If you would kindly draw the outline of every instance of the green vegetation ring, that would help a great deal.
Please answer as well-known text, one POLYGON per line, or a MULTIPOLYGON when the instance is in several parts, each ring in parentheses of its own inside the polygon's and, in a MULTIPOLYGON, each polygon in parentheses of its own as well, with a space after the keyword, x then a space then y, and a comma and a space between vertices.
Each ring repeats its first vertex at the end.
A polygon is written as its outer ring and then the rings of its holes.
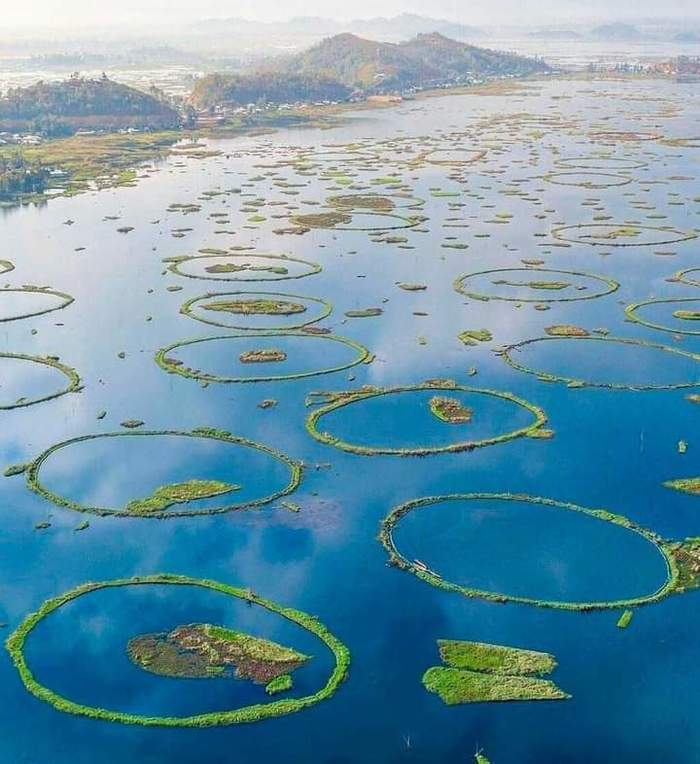
POLYGON ((39 403, 55 399, 69 393, 77 392, 82 389, 82 384, 79 376, 76 370, 60 362, 56 358, 50 357, 43 357, 24 354, 10 353, 0 352, 0 359, 4 358, 21 360, 46 366, 56 369, 66 376, 68 380, 68 386, 64 389, 38 398, 26 400, 22 399, 12 404, 0 405, 0 411, 27 407, 39 403))
POLYGON ((332 394, 326 394, 330 401, 322 405, 307 416, 305 426, 307 431, 314 439, 347 452, 363 455, 423 456, 442 453, 452 453, 472 450, 513 440, 520 437, 533 436, 547 423, 547 416, 541 408, 508 392, 474 388, 457 384, 436 381, 415 385, 390 388, 361 389, 356 391, 332 394), (365 446, 350 443, 318 429, 319 420, 327 414, 357 402, 392 394, 425 390, 451 392, 463 392, 494 397, 511 402, 529 411, 535 420, 527 426, 492 437, 449 444, 444 446, 409 448, 392 448, 365 446))
POLYGON ((694 321, 699 328, 695 330, 679 328, 656 323, 640 317, 637 313, 638 310, 648 305, 675 304, 681 305, 691 303, 700 303, 700 298, 673 298, 663 299, 659 298, 643 301, 629 305, 625 309, 625 315, 631 321, 646 326, 646 327, 675 334, 688 335, 700 335, 700 315, 700 311, 692 311, 698 315, 691 318, 695 319, 699 319, 694 321))
POLYGON ((630 170, 641 169, 648 167, 648 163, 644 161, 621 157, 588 155, 588 156, 561 158, 553 162, 557 166, 572 170, 574 169, 583 170, 608 170, 615 169, 630 170))
POLYGON ((52 445, 26 467, 26 481, 29 489, 58 506, 80 512, 94 514, 99 516, 144 517, 163 519, 175 517, 189 517, 219 514, 258 507, 268 504, 295 491, 300 486, 302 469, 301 464, 277 449, 242 437, 234 436, 227 432, 208 428, 203 428, 191 431, 163 430, 157 431, 135 430, 93 434, 75 437, 52 445), (269 455, 286 465, 290 471, 290 479, 286 486, 267 496, 241 503, 196 510, 159 511, 141 515, 127 510, 102 507, 90 507, 56 494, 41 483, 40 474, 41 467, 51 455, 62 449, 78 443, 106 438, 137 437, 149 436, 175 436, 213 440, 248 447, 269 455))
POLYGON ((551 172, 542 177, 547 182, 557 185, 582 188, 590 190, 596 190, 616 187, 625 186, 631 183, 633 179, 624 175, 612 173, 596 172, 585 170, 571 170, 573 171, 551 172), (583 176, 592 180, 567 180, 574 176, 583 176))
POLYGON ((59 596, 45 601, 37 611, 28 615, 7 640, 6 647, 26 689, 37 698, 50 704, 59 711, 106 721, 145 726, 182 727, 211 727, 253 722, 287 715, 307 708, 331 697, 347 677, 350 664, 350 651, 318 619, 303 612, 279 605, 250 591, 212 580, 169 574, 156 574, 130 578, 83 584, 59 596), (114 589, 133 585, 179 585, 199 587, 228 595, 262 607, 279 615, 315 635, 331 650, 335 659, 335 665, 325 685, 314 694, 298 698, 287 698, 225 711, 218 711, 183 717, 147 716, 110 710, 71 701, 40 683, 33 675, 27 663, 24 651, 26 639, 42 620, 64 605, 88 593, 105 589, 114 589))
POLYGON ((0 260, 0 275, 13 271, 15 267, 13 263, 7 260, 0 260))
POLYGON ((31 318, 47 314, 65 308, 75 301, 71 295, 44 287, 26 286, 18 287, 0 289, 0 300, 2 299, 2 295, 8 293, 23 293, 49 295, 60 299, 61 303, 55 306, 27 313, 6 317, 0 317, 0 323, 31 318))
POLYGON ((693 360, 700 363, 700 355, 668 346, 639 339, 593 336, 550 336, 533 338, 510 345, 500 353, 508 365, 517 370, 535 376, 542 381, 564 383, 571 387, 588 387, 635 391, 684 389, 700 386, 700 381, 666 384, 624 384, 582 380, 578 378, 569 377, 542 372, 519 363, 513 359, 511 353, 532 344, 540 342, 559 342, 563 341, 574 342, 583 342, 590 341, 615 343, 656 349, 693 360))
POLYGON ((286 293, 236 291, 234 292, 210 292, 187 300, 179 309, 182 314, 200 322, 219 327, 255 331, 251 327, 243 325, 224 324, 222 322, 196 315, 193 311, 199 302, 213 298, 238 298, 255 297, 275 299, 281 297, 283 301, 298 300, 313 303, 321 307, 320 315, 307 319, 301 318, 295 323, 279 327, 267 327, 268 330, 277 330, 282 331, 290 329, 296 329, 317 323, 328 317, 331 313, 333 308, 331 303, 325 299, 286 293))
POLYGON ((615 141, 630 142, 655 141, 662 139, 663 135, 659 133, 635 131, 600 131, 590 133, 589 137, 594 140, 600 141, 617 142, 615 141))
POLYGON ((583 611, 617 609, 635 607, 660 601, 674 592, 679 582, 679 570, 670 550, 658 535, 627 518, 602 509, 590 509, 566 502, 523 494, 497 493, 466 493, 426 497, 409 501, 393 509, 381 524, 379 539, 389 555, 389 564, 411 573, 420 579, 440 589, 457 593, 470 598, 477 598, 500 603, 515 603, 560 610, 583 611), (447 581, 424 565, 409 561, 398 551, 393 536, 393 530, 401 519, 410 512, 431 505, 454 500, 460 501, 487 500, 525 502, 572 511, 612 523, 638 534, 654 546, 666 563, 666 581, 654 592, 648 595, 615 601, 572 602, 553 600, 544 600, 477 589, 447 581))
POLYGON ((474 149, 473 156, 468 159, 431 159, 430 156, 436 153, 452 151, 461 149, 454 149, 436 148, 425 152, 416 157, 411 163, 425 162, 430 165, 452 167, 457 167, 468 166, 485 158, 488 154, 488 150, 480 150, 474 149))
POLYGON ((523 267, 521 268, 506 268, 492 269, 465 274, 457 278, 453 283, 453 288, 459 293, 469 298, 484 301, 495 300, 522 303, 531 303, 570 302, 595 299, 606 296, 617 291, 620 287, 620 283, 611 278, 581 271, 573 271, 542 268, 523 267), (606 286, 603 290, 595 293, 578 296, 557 297, 543 296, 528 298, 492 295, 476 292, 470 292, 463 283, 470 278, 495 274, 506 274, 504 273, 547 274, 552 274, 578 277, 592 279, 606 286))
POLYGON ((665 145, 683 148, 700 148, 700 137, 682 137, 680 138, 666 138, 662 141, 665 145))
POLYGON ((395 209, 407 209, 411 210, 422 209, 426 203, 424 198, 399 194, 381 194, 372 192, 369 193, 337 194, 328 198, 325 202, 330 206, 339 208, 345 210, 363 211, 367 209, 376 209, 370 205, 373 200, 380 206, 384 200, 391 202, 392 206, 388 211, 395 209), (365 200, 365 205, 361 204, 362 200, 365 200))
POLYGON ((382 213, 368 212, 355 210, 346 214, 351 217, 359 214, 374 218, 392 219, 385 225, 363 226, 353 226, 350 220, 346 223, 342 221, 335 224, 329 224, 325 222, 326 218, 331 219, 335 213, 314 213, 298 215, 291 215, 289 219, 295 225, 310 228, 325 229, 333 231, 341 231, 374 232, 409 229, 418 225, 426 218, 420 217, 404 216, 392 213, 382 213))
POLYGON ((555 239, 573 243, 583 243, 595 246, 616 247, 637 247, 666 245, 684 242, 697 238, 698 234, 693 232, 683 231, 670 227, 661 227, 631 224, 579 224, 553 228, 552 235, 555 239), (653 232, 665 234, 667 238, 656 241, 619 241, 616 237, 634 238, 638 233, 653 232), (591 235, 575 235, 575 231, 596 230, 607 229, 613 229, 607 238, 600 237, 596 240, 591 235), (616 235, 615 230, 621 232, 616 235), (569 232, 574 232, 572 236, 569 232))
POLYGON ((322 269, 321 265, 317 263, 283 255, 232 252, 224 254, 191 255, 169 261, 168 270, 174 274, 188 278, 209 281, 227 281, 248 283, 255 282, 289 280, 299 279, 320 273, 322 269), (253 278, 240 278, 236 276, 223 276, 215 275, 207 276, 191 274, 181 271, 180 267, 183 263, 208 259, 213 260, 232 259, 259 258, 272 261, 273 265, 283 267, 285 263, 295 263, 305 265, 309 270, 298 274, 264 275, 253 278))
POLYGON ((689 274, 700 274, 700 268, 690 268, 677 272, 673 278, 677 282, 693 286, 700 287, 700 279, 696 279, 689 277, 689 274))
POLYGON ((157 350, 155 361, 165 372, 177 374, 186 378, 207 382, 228 383, 243 383, 266 382, 294 380, 323 375, 346 370, 362 363, 370 363, 375 357, 366 347, 348 338, 335 335, 314 335, 296 331, 249 331, 245 333, 215 336, 177 342, 157 350), (290 337, 293 336, 318 341, 322 340, 340 343, 356 351, 357 357, 347 363, 323 369, 280 375, 265 375, 257 377, 225 377, 190 369, 168 359, 168 353, 179 348, 215 341, 242 338, 290 337))

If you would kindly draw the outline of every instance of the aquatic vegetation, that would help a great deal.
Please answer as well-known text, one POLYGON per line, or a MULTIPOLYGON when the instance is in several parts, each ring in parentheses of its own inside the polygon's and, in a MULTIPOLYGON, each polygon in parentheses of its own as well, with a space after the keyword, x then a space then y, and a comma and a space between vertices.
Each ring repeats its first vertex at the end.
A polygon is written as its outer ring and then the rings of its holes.
POLYGON ((14 264, 7 260, 0 260, 0 275, 7 273, 14 270, 14 264))
POLYGON ((256 594, 249 589, 242 589, 211 580, 168 574, 158 574, 81 585, 59 596, 45 601, 37 611, 28 615, 6 641, 6 647, 25 687, 31 694, 60 711, 106 721, 147 726, 182 727, 208 727, 253 722, 297 712, 333 696, 347 676, 350 664, 350 651, 317 618, 297 610, 279 605, 256 594), (86 705, 69 699, 41 684, 36 678, 28 665, 24 650, 27 637, 48 616, 70 602, 96 591, 133 586, 148 586, 152 585, 185 586, 196 587, 222 593, 274 613, 298 625, 320 639, 334 655, 335 665, 326 683, 312 695, 296 698, 287 698, 265 703, 260 703, 230 710, 217 711, 182 717, 170 716, 164 717, 140 715, 86 705))
POLYGON ((126 506, 126 514, 146 516, 153 514, 160 514, 171 507, 178 504, 184 504, 201 499, 206 499, 228 494, 235 491, 240 490, 240 486, 215 480, 204 480, 195 479, 180 483, 170 484, 158 487, 150 496, 130 501, 126 506))
MULTIPOLYGON (((631 321, 653 329, 675 334, 692 335, 700 335, 700 328, 695 329, 674 325, 669 325, 650 320, 639 314, 648 306, 662 305, 667 306, 700 305, 700 298, 655 298, 628 305, 625 309, 625 315, 631 321)), ((700 321, 700 310, 689 310, 681 307, 672 311, 672 317, 682 321, 700 321)))
POLYGON ((633 179, 627 176, 610 173, 582 171, 573 171, 569 172, 552 172, 545 175, 543 179, 548 182, 557 185, 583 188, 589 190, 605 189, 614 187, 625 186, 631 183, 633 179))
POLYGON ((29 464, 26 470, 27 485, 29 489, 58 506, 77 511, 104 516, 167 518, 218 514, 266 505, 294 492, 301 482, 301 464, 277 449, 213 428, 199 428, 191 431, 178 431, 174 430, 152 431, 138 430, 86 435, 65 440, 50 447, 29 464), (289 481, 284 487, 269 495, 226 505, 196 509, 186 507, 187 503, 204 498, 210 498, 235 492, 240 486, 220 481, 193 478, 185 482, 165 485, 157 489, 148 497, 137 499, 120 508, 88 506, 56 493, 43 484, 41 478, 41 468, 54 453, 79 443, 115 438, 147 438, 153 436, 160 436, 207 439, 251 448, 268 455, 285 465, 289 471, 289 481), (184 508, 171 510, 174 505, 185 505, 184 508))
POLYGON ((287 674, 275 678, 266 685, 265 689, 268 695, 274 695, 291 690, 293 686, 293 679, 291 675, 287 674))
POLYGON ((559 325, 553 325, 545 328, 545 333, 550 336, 557 337, 587 337, 591 335, 586 329, 574 325, 566 324, 561 324, 559 325))
POLYGON ((441 659, 448 667, 507 675, 544 675, 552 672, 558 665, 553 655, 541 652, 485 643, 453 640, 438 640, 438 646, 441 659))
POLYGON ((423 207, 426 201, 422 198, 397 194, 388 195, 373 193, 334 195, 327 199, 327 205, 348 211, 362 210, 383 213, 391 212, 397 207, 409 209, 419 209, 423 207))
POLYGON ((283 351, 279 349, 269 348, 264 349, 256 349, 245 351, 239 355, 239 360, 243 363, 260 363, 281 362, 287 360, 287 354, 283 351))
POLYGON ((503 268, 474 272, 462 275, 453 282, 454 289, 465 296, 477 300, 497 300, 520 303, 525 302, 547 303, 552 302, 569 302, 595 299, 618 291, 620 284, 612 278, 584 272, 525 267, 526 268, 503 268), (489 293, 478 291, 469 285, 470 280, 475 281, 484 276, 491 277, 491 284, 497 288, 489 293), (535 291, 544 291, 547 295, 537 294, 531 295, 509 294, 507 290, 498 290, 501 286, 513 288, 526 288, 535 291), (585 286, 585 280, 596 282, 596 286, 603 285, 600 289, 589 291, 585 286), (563 281, 562 276, 568 277, 563 281))
POLYGON ((349 310, 345 312, 345 316, 349 318, 354 318, 375 317, 379 316, 383 314, 383 309, 376 307, 372 307, 364 309, 349 310))
POLYGON ((589 137, 594 140, 604 142, 632 142, 655 141, 660 140, 664 136, 659 133, 636 131, 598 131, 590 133, 589 137))
MULTIPOLYGON (((333 367, 271 376, 221 376, 186 367, 177 359, 169 355, 178 349, 198 344, 252 338, 247 334, 237 334, 180 341, 158 350, 156 354, 156 362, 164 371, 200 381, 226 383, 245 383, 271 381, 293 380, 328 374, 348 369, 362 363, 370 363, 373 357, 368 349, 350 339, 333 335, 316 335, 302 332, 284 331, 255 331, 255 338, 274 338, 297 337, 337 343, 347 346, 355 352, 355 358, 333 367)), ((284 360, 272 358, 268 360, 284 360)))
POLYGON ((41 365, 55 369, 67 378, 68 382, 66 387, 57 391, 33 398, 21 398, 10 403, 0 403, 0 411, 28 407, 40 403, 55 399, 69 393, 78 392, 82 389, 82 382, 76 370, 60 362, 56 357, 45 357, 16 353, 0 352, 0 362, 4 359, 18 360, 41 365))
POLYGON ((610 382, 595 380, 588 380, 540 371, 530 367, 516 360, 516 355, 519 350, 535 343, 550 342, 596 342, 655 349, 667 353, 700 362, 700 355, 688 352, 672 347, 637 339, 590 335, 588 336, 553 336, 534 338, 516 343, 505 348, 500 354, 507 364, 516 370, 535 376, 543 381, 564 383, 571 387, 592 387, 632 391, 681 389, 700 386, 700 377, 696 380, 674 383, 648 383, 630 384, 610 382))
POLYGON ((388 231, 415 227, 426 219, 417 215, 409 216, 402 216, 394 213, 360 212, 349 213, 341 212, 336 209, 335 211, 290 216, 290 221, 295 225, 307 228, 318 228, 342 231, 388 231), (354 214, 361 214, 364 219, 369 218, 372 224, 354 224, 354 214))
POLYGON ((65 308, 71 304, 74 300, 73 296, 46 287, 42 287, 25 285, 26 286, 15 288, 6 287, 0 290, 0 307, 2 304, 2 299, 4 294, 23 294, 48 296, 56 298, 60 301, 57 305, 32 310, 28 312, 15 315, 6 316, 0 315, 0 322, 7 322, 41 316, 65 308))
POLYGON ((634 611, 627 609, 620 616, 616 624, 618 628, 622 629, 626 629, 630 624, 634 615, 634 611))
POLYGON ((700 495, 700 477, 694 477, 690 478, 686 478, 667 481, 663 483, 665 487, 694 495, 700 495))
POLYGON ((448 705, 468 703, 518 701, 563 700, 572 697, 558 688, 552 681, 538 678, 515 676, 503 676, 438 666, 429 668, 425 673, 422 680, 424 687, 430 692, 438 694, 442 701, 448 705))
POLYGON ((488 342, 492 341, 493 337, 490 331, 485 329, 478 330, 464 330, 458 334, 458 338, 465 346, 474 346, 481 342, 488 342))
MULTIPOLYGON (((499 493, 466 493, 424 497, 406 502, 393 509, 383 521, 380 528, 379 540, 389 554, 389 564, 413 575, 434 587, 470 598, 476 598, 498 603, 515 603, 553 609, 576 611, 610 610, 635 607, 660 601, 675 592, 683 590, 682 582, 692 581, 695 586, 694 572, 682 577, 678 563, 678 549, 686 549, 672 542, 666 541, 656 534, 625 517, 602 509, 589 509, 567 502, 521 494, 499 493), (645 595, 614 601, 573 602, 541 599, 478 589, 446 580, 419 560, 410 561, 398 550, 393 537, 394 529, 406 514, 439 504, 454 501, 466 502, 473 501, 486 502, 490 501, 523 502, 580 513, 592 518, 615 524, 637 534, 653 545, 666 562, 667 579, 653 592, 645 595)), ((700 575, 700 549, 697 558, 697 575, 700 575)))
POLYGON ((441 421, 452 424, 465 424, 472 422, 473 410, 465 406, 457 399, 445 396, 434 396, 429 403, 431 413, 441 421))
POLYGON ((696 274, 700 274, 700 268, 689 268, 676 273, 672 280, 688 285, 700 287, 700 280, 693 277, 696 274))
POLYGON ((596 246, 633 247, 658 246, 684 242, 697 238, 698 234, 693 232, 680 230, 669 226, 665 227, 650 226, 633 224, 599 224, 593 223, 555 227, 552 231, 552 237, 557 240, 573 243, 585 243, 596 246))
POLYGON ((169 632, 148 634, 132 638, 127 645, 127 652, 131 661, 144 670, 163 676, 187 678, 226 678, 249 679, 255 683, 267 685, 306 663, 310 657, 266 639, 211 624, 191 624, 177 627, 169 632))
POLYGON ((467 387, 450 380, 435 380, 416 385, 388 388, 362 388, 353 391, 320 393, 311 394, 307 400, 307 405, 319 405, 316 409, 309 414, 306 420, 306 430, 316 440, 344 451, 364 455, 422 456, 439 453, 467 451, 500 443, 527 436, 543 427, 547 420, 546 414, 541 408, 509 393, 467 387), (523 427, 487 438, 463 441, 440 446, 430 446, 406 448, 395 448, 384 446, 366 446, 346 441, 339 437, 320 429, 320 423, 323 417, 339 409, 373 398, 428 390, 453 394, 459 392, 492 397, 509 402, 528 411, 532 416, 532 422, 523 427))
POLYGON ((192 279, 246 282, 275 281, 304 278, 321 272, 320 264, 284 255, 233 252, 225 255, 193 255, 166 260, 170 272, 192 279), (204 269, 206 276, 181 270, 188 264, 198 265, 205 262, 210 263, 204 269), (302 270, 297 273, 290 271, 290 266, 301 266, 302 270))

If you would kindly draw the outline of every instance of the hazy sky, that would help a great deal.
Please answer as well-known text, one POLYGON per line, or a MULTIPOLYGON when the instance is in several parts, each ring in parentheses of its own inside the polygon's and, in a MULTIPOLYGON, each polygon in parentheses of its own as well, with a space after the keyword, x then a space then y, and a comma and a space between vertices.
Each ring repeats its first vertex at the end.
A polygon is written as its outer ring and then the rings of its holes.
POLYGON ((410 12, 442 17, 470 24, 538 23, 582 19, 630 18, 647 16, 680 17, 700 17, 700 2, 693 0, 617 0, 521 0, 431 0, 430 4, 422 0, 355 0, 351 3, 340 0, 196 0, 119 0, 115 2, 101 2, 97 0, 0 0, 0 16, 5 27, 13 25, 52 26, 87 26, 159 20, 166 23, 200 18, 238 16, 263 20, 283 20, 295 15, 315 15, 354 18, 410 12))

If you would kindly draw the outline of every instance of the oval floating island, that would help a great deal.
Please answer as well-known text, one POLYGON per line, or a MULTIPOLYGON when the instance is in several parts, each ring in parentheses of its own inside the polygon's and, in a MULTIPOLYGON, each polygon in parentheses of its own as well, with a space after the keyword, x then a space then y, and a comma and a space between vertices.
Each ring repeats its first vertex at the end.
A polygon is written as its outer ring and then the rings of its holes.
POLYGON ((469 298, 486 301, 491 300, 544 303, 551 302, 569 302, 594 299, 608 295, 619 289, 619 283, 611 278, 583 272, 541 268, 521 267, 523 268, 502 268, 470 273, 458 277, 453 284, 456 291, 469 298))
POLYGON ((700 355, 664 345, 637 339, 587 335, 589 336, 553 336, 533 338, 506 347, 501 353, 507 364, 519 371, 536 376, 540 381, 564 383, 573 388, 593 387, 620 390, 658 390, 681 389, 700 386, 700 355), (574 374, 569 369, 584 366, 580 373, 574 374), (649 380, 655 374, 659 374, 659 381, 649 380))
POLYGON ((623 223, 615 224, 592 223, 557 227, 552 230, 552 238, 571 243, 586 243, 594 246, 617 247, 642 247, 668 245, 688 241, 697 238, 698 234, 690 231, 685 231, 668 226, 662 227, 623 223))
POLYGON ((296 490, 301 480, 301 464, 277 449, 212 428, 202 428, 191 431, 159 431, 133 430, 80 436, 53 445, 25 467, 27 485, 31 490, 60 507, 105 516, 165 518, 218 514, 266 505, 296 490), (113 499, 107 504, 106 495, 113 499))
POLYGON ((0 397, 0 410, 9 410, 26 407, 57 398, 66 394, 79 391, 81 387, 81 381, 77 372, 54 357, 44 357, 18 353, 8 353, 0 352, 0 377, 3 381, 0 397), (19 387, 13 392, 14 385, 19 387), (61 387, 61 381, 65 386, 61 387))
MULTIPOLYGON (((467 596, 502 603, 517 603, 549 608, 584 611, 628 608, 656 602, 688 586, 683 558, 687 551, 683 543, 668 542, 629 519, 602 509, 590 509, 566 502, 521 494, 493 493, 468 493, 418 498, 397 507, 383 520, 379 539, 389 554, 390 564, 411 573, 435 587, 467 596), (582 554, 582 539, 597 530, 606 532, 604 548, 610 550, 612 577, 598 582, 599 587, 614 591, 614 597, 570 600, 552 596, 555 590, 573 588, 568 576, 578 570, 569 570, 557 557, 568 544, 568 551, 578 556, 582 554), (544 552, 542 562, 535 559, 534 547, 519 543, 520 536, 507 533, 508 514, 525 529, 531 518, 518 518, 518 514, 534 510, 542 511, 543 522, 548 521, 544 509, 569 512, 574 526, 568 534, 565 528, 544 526, 554 550, 544 552), (615 574, 620 547, 634 558, 635 564, 621 582, 615 574), (513 552, 499 564, 488 555, 494 540, 511 548, 513 552), (513 591, 492 591, 487 587, 495 580, 510 579, 513 591), (423 549, 415 556, 417 539, 422 543, 436 537, 436 550, 423 549), (549 593, 543 596, 523 591, 530 585, 549 586, 549 593), (641 576, 648 580, 648 591, 640 593, 627 591, 627 587, 636 587, 641 576), (413 525, 399 544, 396 537, 402 533, 403 524, 412 521, 413 525), (608 527, 597 529, 585 519, 603 521, 608 527), (466 567, 463 581, 456 580, 461 566, 466 567), (464 528, 464 539, 459 534, 459 528, 464 528), (404 546, 411 549, 411 553, 402 551, 404 546), (449 539, 443 535, 449 527, 449 539)), ((591 553, 600 554, 600 545, 592 541, 591 553)), ((550 514, 550 526, 555 525, 557 517, 550 514)), ((698 563, 688 558, 689 570, 698 563)), ((539 533, 534 531, 533 545, 539 533)))
POLYGON ((281 330, 296 329, 316 323, 328 317, 332 311, 331 303, 323 299, 284 293, 262 292, 212 292, 189 299, 183 304, 180 312, 189 317, 204 323, 224 328, 251 330, 281 330))
POLYGON ((335 207, 332 211, 292 215, 289 219, 294 225, 305 228, 327 229, 337 231, 363 231, 367 232, 396 230, 412 228, 424 221, 424 217, 416 217, 402 216, 395 213, 373 212, 335 207))
POLYGON ((365 455, 421 456, 431 454, 465 451, 509 441, 523 436, 542 437, 547 418, 542 408, 509 393, 468 387, 449 380, 437 380, 418 385, 389 388, 364 388, 354 391, 311 394, 307 400, 307 405, 321 404, 306 419, 306 429, 316 440, 348 452, 365 455), (506 424, 498 423, 505 417, 506 424))
MULTIPOLYGON (((6 642, 7 648, 27 690, 39 699, 64 712, 105 721, 154 727, 210 727, 254 722, 298 712, 331 697, 347 677, 350 661, 349 649, 315 617, 263 598, 252 591, 216 581, 169 574, 157 574, 85 584, 44 602, 38 611, 27 616, 6 642), (240 680, 249 679, 256 684, 265 684, 257 692, 249 691, 241 706, 232 708, 226 695, 221 695, 225 708, 198 713, 175 714, 141 713, 80 702, 52 689, 37 678, 32 666, 37 659, 37 639, 51 637, 45 619, 54 613, 67 616, 86 600, 94 600, 96 596, 141 594, 156 587, 166 593, 171 586, 184 604, 194 590, 203 595, 222 595, 246 606, 245 619, 279 617, 307 641, 311 640, 333 660, 326 662, 330 669, 308 694, 267 699, 271 695, 290 692, 293 684, 290 672, 311 660, 310 656, 265 638, 216 624, 188 624, 164 633, 134 634, 124 647, 133 668, 134 679, 151 675, 156 683, 167 676, 159 692, 159 697, 166 689, 177 690, 177 678, 188 677, 187 695, 198 692, 191 683, 202 678, 211 689, 211 682, 226 682, 228 670, 240 680)), ((135 609, 128 626, 133 629, 139 621, 151 621, 158 608, 156 602, 152 608, 135 609)), ((87 666, 98 677, 102 668, 117 664, 117 656, 87 666)), ((121 670, 121 681, 129 681, 128 662, 121 670)), ((52 619, 51 630, 60 629, 62 624, 52 619)))
POLYGON ((180 341, 157 351, 156 361, 163 370, 188 378, 206 382, 241 383, 293 380, 339 372, 372 360, 373 356, 366 347, 350 339, 333 335, 319 335, 290 331, 258 331, 242 334, 235 334, 180 341))
POLYGON ((24 286, 22 287, 0 289, 0 322, 7 322, 40 316, 67 307, 75 300, 72 296, 46 287, 24 286))
POLYGON ((556 185, 581 188, 587 190, 598 190, 616 187, 625 186, 631 183, 633 179, 625 175, 584 170, 569 170, 571 171, 551 172, 542 177, 547 182, 556 185))
POLYGON ((625 314, 629 320, 647 327, 674 334, 693 335, 700 335, 700 298, 659 298, 639 302, 626 307, 625 314))
POLYGON ((170 272, 189 278, 204 280, 242 282, 255 282, 299 279, 322 272, 321 266, 317 263, 282 255, 234 252, 229 254, 208 254, 187 256, 166 260, 170 272))

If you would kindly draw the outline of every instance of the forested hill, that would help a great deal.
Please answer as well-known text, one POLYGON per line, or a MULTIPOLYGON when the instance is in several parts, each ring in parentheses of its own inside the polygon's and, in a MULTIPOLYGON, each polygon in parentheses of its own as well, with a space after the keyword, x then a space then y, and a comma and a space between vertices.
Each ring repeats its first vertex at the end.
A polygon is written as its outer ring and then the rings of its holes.
POLYGON ((43 132, 69 132, 80 127, 107 129, 128 127, 141 128, 162 128, 177 127, 180 122, 179 114, 168 105, 147 94, 104 77, 97 79, 88 79, 75 76, 60 82, 40 82, 29 87, 12 89, 0 98, 0 130, 20 130, 32 126, 43 132))
POLYGON ((538 60, 489 50, 455 41, 437 33, 419 35, 410 41, 396 44, 366 40, 352 34, 340 34, 325 40, 305 52, 270 63, 265 69, 246 75, 211 75, 198 81, 192 95, 192 103, 199 108, 207 108, 222 103, 244 104, 263 100, 274 103, 322 100, 341 100, 354 92, 361 95, 392 93, 468 83, 476 80, 502 76, 520 76, 550 71, 547 65, 538 60))

